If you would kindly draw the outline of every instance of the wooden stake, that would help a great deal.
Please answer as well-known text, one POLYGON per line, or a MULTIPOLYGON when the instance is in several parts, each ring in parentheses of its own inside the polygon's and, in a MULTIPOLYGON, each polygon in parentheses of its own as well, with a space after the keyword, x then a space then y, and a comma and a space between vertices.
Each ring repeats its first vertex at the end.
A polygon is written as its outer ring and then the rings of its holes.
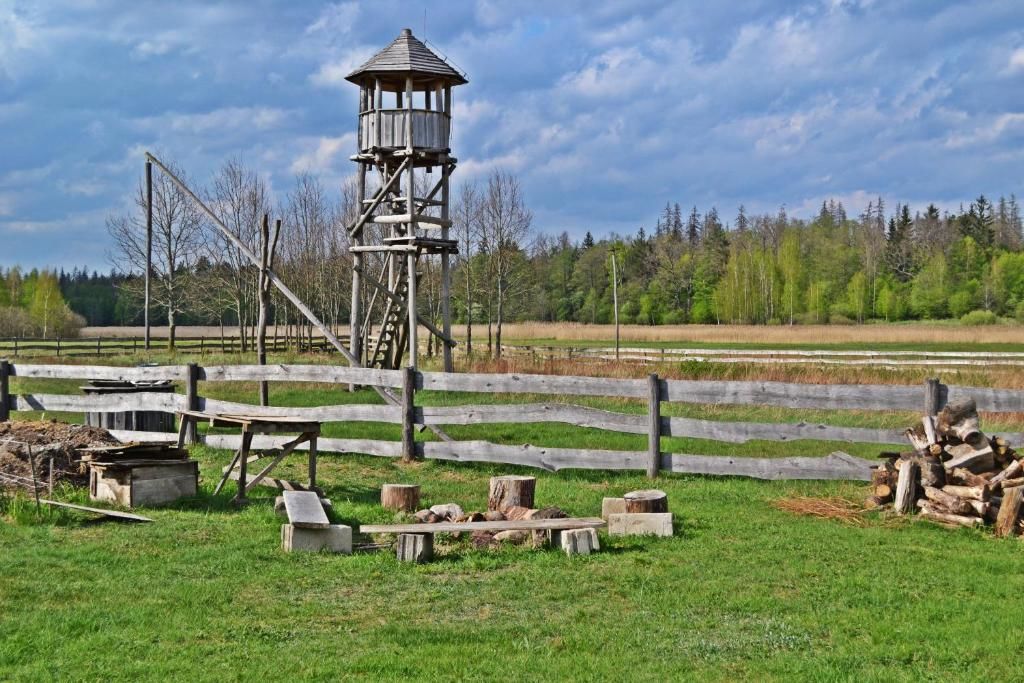
POLYGON ((408 463, 415 459, 415 442, 414 438, 415 416, 414 398, 415 394, 415 370, 411 367, 406 367, 403 372, 402 381, 402 395, 401 399, 402 413, 402 461, 408 463))
POLYGON ((900 467, 894 503, 894 511, 898 514, 909 514, 914 510, 920 466, 915 462, 907 461, 900 467))
MULTIPOLYGON (((187 409, 191 411, 199 411, 199 406, 198 384, 199 374, 199 366, 195 363, 189 363, 187 367, 186 396, 186 401, 187 409)), ((198 441, 196 420, 192 419, 187 421, 185 427, 185 441, 189 444, 196 444, 198 441)))
POLYGON ((660 469, 660 444, 661 426, 660 403, 660 382, 657 374, 651 373, 648 378, 649 394, 648 417, 648 424, 649 434, 647 474, 649 478, 656 478, 660 469))
POLYGON ((0 422, 5 422, 9 420, 10 414, 10 398, 9 387, 10 365, 8 359, 0 359, 0 422))

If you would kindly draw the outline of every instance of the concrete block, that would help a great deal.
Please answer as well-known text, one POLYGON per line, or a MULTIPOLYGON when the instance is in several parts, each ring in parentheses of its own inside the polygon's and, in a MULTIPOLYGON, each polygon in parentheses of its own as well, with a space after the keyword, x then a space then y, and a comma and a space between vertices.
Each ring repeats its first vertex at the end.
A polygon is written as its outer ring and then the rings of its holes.
POLYGON ((609 515, 607 532, 610 536, 617 536, 652 535, 656 536, 669 537, 673 536, 673 515, 669 512, 664 513, 617 513, 609 515))
POLYGON ((396 556, 399 561, 408 562, 421 563, 430 561, 433 557, 433 548, 434 534, 399 534, 397 538, 396 549, 396 556))
POLYGON ((287 552, 299 551, 318 552, 324 550, 334 553, 351 554, 352 550, 352 530, 350 526, 334 524, 324 529, 301 528, 288 524, 283 524, 281 528, 282 549, 287 552))
POLYGON ((599 550, 600 548, 596 529, 563 530, 550 530, 549 535, 551 546, 563 550, 568 555, 588 555, 599 550))
POLYGON ((602 503, 602 509, 601 518, 607 521, 611 514, 622 513, 626 513, 624 498, 604 497, 602 503))

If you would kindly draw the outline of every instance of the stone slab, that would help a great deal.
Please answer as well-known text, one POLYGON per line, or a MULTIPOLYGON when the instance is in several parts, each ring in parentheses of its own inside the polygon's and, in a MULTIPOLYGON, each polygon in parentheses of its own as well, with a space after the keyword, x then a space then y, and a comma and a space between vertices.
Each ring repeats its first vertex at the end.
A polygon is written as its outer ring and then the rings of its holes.
POLYGON ((317 494, 311 491, 284 491, 283 496, 287 515, 290 523, 297 527, 321 529, 330 528, 330 523, 317 494))
POLYGON ((352 529, 348 526, 335 524, 323 529, 314 529, 297 527, 291 524, 283 524, 281 528, 282 549, 286 552, 304 551, 309 552, 327 551, 332 553, 351 554, 352 550, 352 529))
MULTIPOLYGON (((274 508, 275 513, 282 517, 287 516, 287 512, 285 507, 284 498, 281 494, 275 497, 274 508)), ((326 511, 330 511, 332 504, 330 499, 326 498, 320 498, 320 502, 326 511)))
POLYGON ((673 513, 667 513, 615 513, 610 515, 608 521, 608 534, 612 536, 624 536, 651 535, 665 537, 671 537, 673 533, 673 513))
POLYGON ((613 497, 605 497, 602 501, 602 510, 601 517, 607 521, 611 514, 622 513, 626 513, 625 504, 625 499, 621 497, 617 498, 613 497))
POLYGON ((566 530, 553 530, 549 532, 550 546, 563 550, 568 556, 579 555, 588 555, 599 550, 600 546, 596 529, 588 528, 589 529, 566 530))

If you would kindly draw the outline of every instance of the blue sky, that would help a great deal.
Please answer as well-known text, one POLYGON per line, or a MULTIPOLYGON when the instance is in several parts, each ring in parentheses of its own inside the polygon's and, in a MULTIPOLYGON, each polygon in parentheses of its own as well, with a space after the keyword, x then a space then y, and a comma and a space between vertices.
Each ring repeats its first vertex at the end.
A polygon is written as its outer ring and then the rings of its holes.
POLYGON ((109 267, 105 216, 126 210, 147 148, 176 161, 202 182, 229 156, 238 156, 266 177, 281 197, 298 171, 310 171, 334 189, 353 168, 356 91, 342 76, 409 26, 466 72, 471 83, 455 90, 454 149, 460 163, 456 178, 479 178, 498 166, 520 175, 538 230, 582 235, 650 228, 665 201, 717 209, 730 220, 741 201, 752 212, 774 211, 783 203, 791 215, 810 216, 825 198, 836 197, 855 215, 875 196, 920 207, 931 200, 950 210, 978 195, 1024 194, 1024 1, 940 2, 936 0, 863 0, 684 2, 649 0, 406 2, 109 2, 98 0, 0 1, 0 265, 109 267))

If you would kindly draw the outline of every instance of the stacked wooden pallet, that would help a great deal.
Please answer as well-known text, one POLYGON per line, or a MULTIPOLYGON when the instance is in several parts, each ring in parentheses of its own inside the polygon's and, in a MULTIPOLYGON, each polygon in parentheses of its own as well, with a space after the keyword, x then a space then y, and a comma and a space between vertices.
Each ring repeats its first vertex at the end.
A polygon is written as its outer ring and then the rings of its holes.
POLYGON ((987 437, 981 432, 975 401, 970 400, 947 406, 935 417, 923 417, 921 425, 906 431, 913 448, 911 452, 882 454, 887 461, 873 471, 871 504, 892 506, 895 512, 901 514, 919 513, 923 517, 948 526, 983 526, 994 523, 996 535, 1013 535, 1019 533, 1022 496, 1024 492, 1024 463, 1021 456, 1002 437, 987 437))

